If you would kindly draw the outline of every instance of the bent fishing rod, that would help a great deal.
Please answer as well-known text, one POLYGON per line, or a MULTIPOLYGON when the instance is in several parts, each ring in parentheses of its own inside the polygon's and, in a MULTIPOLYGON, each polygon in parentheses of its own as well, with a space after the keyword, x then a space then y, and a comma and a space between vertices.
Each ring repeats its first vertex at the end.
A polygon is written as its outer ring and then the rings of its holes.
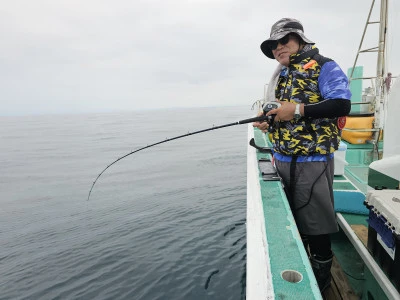
POLYGON ((150 148, 157 145, 171 141, 185 137, 205 132, 219 129, 232 126, 255 122, 262 122, 271 120, 271 116, 265 116, 266 111, 264 107, 264 115, 248 119, 241 120, 236 122, 226 124, 218 126, 214 126, 209 128, 197 131, 186 133, 188 134, 181 135, 171 138, 166 139, 146 146, 130 152, 120 157, 108 165, 100 172, 94 181, 90 189, 87 200, 89 200, 90 196, 95 184, 103 173, 110 167, 119 161, 133 154, 145 149, 150 148))

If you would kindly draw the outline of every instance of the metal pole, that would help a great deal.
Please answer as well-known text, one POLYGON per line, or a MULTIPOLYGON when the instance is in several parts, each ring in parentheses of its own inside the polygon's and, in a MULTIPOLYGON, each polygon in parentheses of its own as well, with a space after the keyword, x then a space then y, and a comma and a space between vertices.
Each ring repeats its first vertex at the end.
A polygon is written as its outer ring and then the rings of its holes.
POLYGON ((354 71, 358 58, 359 55, 361 51, 361 49, 366 32, 368 26, 372 11, 374 6, 375 0, 373 0, 371 5, 367 20, 365 25, 363 33, 359 46, 357 53, 352 69, 349 79, 349 81, 353 79, 352 78, 354 71))
POLYGON ((375 114, 375 128, 383 128, 383 124, 384 116, 381 115, 381 109, 383 105, 384 99, 384 78, 386 69, 384 63, 384 58, 386 41, 387 19, 387 0, 381 0, 380 18, 379 37, 378 53, 377 64, 376 83, 375 114))

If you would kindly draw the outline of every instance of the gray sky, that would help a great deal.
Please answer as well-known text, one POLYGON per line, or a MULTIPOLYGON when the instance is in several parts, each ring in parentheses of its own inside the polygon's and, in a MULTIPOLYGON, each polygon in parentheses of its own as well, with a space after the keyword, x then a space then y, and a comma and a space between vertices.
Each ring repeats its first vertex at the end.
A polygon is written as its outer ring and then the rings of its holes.
MULTIPOLYGON (((306 36, 315 42, 322 55, 335 59, 345 72, 353 63, 372 1, 360 0, 313 1, 278 0, 118 0, 0 0, 0 92, 1 115, 49 113, 64 113, 151 109, 156 108, 234 105, 251 105, 254 101, 263 97, 264 87, 277 63, 265 57, 260 50, 259 44, 268 37, 271 25, 281 17, 295 17, 303 22, 306 36)), ((400 5, 391 0, 392 18, 398 25, 400 5)), ((372 73, 376 65, 376 59, 373 55, 365 60, 371 65, 372 73)), ((392 65, 390 69, 396 75, 400 73, 399 61, 392 65)), ((388 46, 390 51, 399 45, 390 38, 388 46)), ((378 35, 370 25, 370 35, 374 38, 378 35)), ((375 41, 370 47, 377 46, 375 41)))

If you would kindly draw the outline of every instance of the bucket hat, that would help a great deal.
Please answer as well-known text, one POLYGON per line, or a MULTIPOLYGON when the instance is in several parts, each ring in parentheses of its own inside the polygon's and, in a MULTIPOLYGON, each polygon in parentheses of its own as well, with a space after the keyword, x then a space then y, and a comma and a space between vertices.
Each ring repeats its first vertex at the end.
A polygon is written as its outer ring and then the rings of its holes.
POLYGON ((274 59, 270 45, 290 33, 294 33, 301 37, 301 38, 305 43, 314 44, 314 43, 306 37, 305 38, 303 26, 299 20, 291 18, 283 18, 278 21, 272 26, 269 38, 262 43, 260 47, 263 53, 269 58, 274 59))

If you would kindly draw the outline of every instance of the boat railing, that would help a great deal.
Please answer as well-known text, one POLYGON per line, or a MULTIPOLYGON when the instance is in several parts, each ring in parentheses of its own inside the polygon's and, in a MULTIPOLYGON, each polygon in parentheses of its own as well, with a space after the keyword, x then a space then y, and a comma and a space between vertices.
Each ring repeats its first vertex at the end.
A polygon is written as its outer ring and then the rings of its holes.
POLYGON ((362 105, 367 104, 371 104, 374 102, 369 102, 371 101, 367 102, 352 102, 351 105, 362 105))
POLYGON ((350 128, 344 128, 341 130, 352 132, 377 132, 381 130, 380 128, 374 128, 370 129, 358 128, 354 129, 350 128))
POLYGON ((258 99, 260 100, 256 100, 253 104, 252 103, 251 110, 255 110, 253 109, 257 108, 257 110, 261 110, 262 108, 263 102, 264 104, 264 99, 258 99))

